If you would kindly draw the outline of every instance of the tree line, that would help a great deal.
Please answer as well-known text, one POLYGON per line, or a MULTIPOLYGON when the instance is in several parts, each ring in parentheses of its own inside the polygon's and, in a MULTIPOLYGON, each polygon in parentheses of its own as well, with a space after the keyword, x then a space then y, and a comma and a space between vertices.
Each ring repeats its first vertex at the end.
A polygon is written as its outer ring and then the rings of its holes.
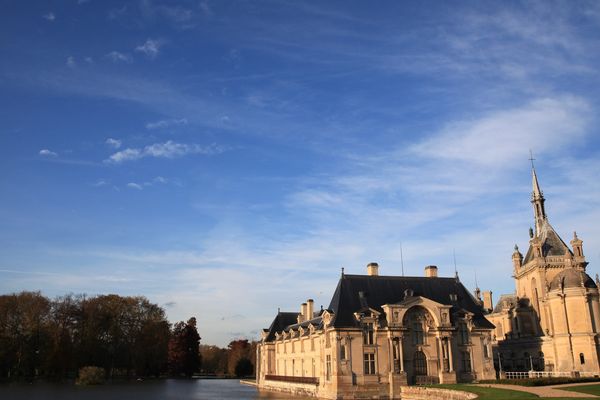
POLYGON ((231 342, 227 349, 222 349, 215 346, 201 345, 195 317, 171 325, 166 318, 164 309, 141 296, 127 297, 112 294, 92 296, 70 294, 50 300, 39 292, 22 292, 0 296, 0 379, 7 380, 30 379, 38 377, 57 380, 75 378, 81 368, 91 366, 103 368, 107 378, 120 378, 174 376, 190 377, 194 374, 201 373, 220 375, 246 376, 253 374, 255 345, 244 340, 231 342))

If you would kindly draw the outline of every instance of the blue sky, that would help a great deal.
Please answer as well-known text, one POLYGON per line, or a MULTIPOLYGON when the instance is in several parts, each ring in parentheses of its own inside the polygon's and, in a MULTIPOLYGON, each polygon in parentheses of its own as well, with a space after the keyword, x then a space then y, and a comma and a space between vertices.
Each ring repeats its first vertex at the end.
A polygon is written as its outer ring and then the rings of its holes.
POLYGON ((204 343, 224 344, 236 337, 256 338, 258 330, 268 326, 278 307, 295 311, 308 297, 327 307, 342 267, 349 273, 365 273, 367 262, 379 261, 381 274, 400 274, 400 242, 407 275, 422 275, 424 265, 438 264, 441 275, 453 275, 453 250, 462 282, 473 289, 476 270, 480 287, 498 295, 513 291, 511 255, 515 242, 525 251, 532 219, 529 149, 533 149, 551 223, 567 242, 577 229, 594 276, 600 259, 600 180, 598 108, 600 104, 600 8, 597 2, 427 2, 415 2, 227 1, 3 1, 0 23, 0 293, 37 289, 52 297, 70 292, 140 294, 165 307, 172 322, 196 315, 204 343))

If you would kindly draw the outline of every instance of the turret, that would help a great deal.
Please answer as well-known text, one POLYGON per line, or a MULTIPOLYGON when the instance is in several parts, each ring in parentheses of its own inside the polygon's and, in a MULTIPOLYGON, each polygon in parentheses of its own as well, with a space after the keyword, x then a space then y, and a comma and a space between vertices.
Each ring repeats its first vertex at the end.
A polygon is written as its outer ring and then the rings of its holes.
POLYGON ((523 260, 523 256, 519 251, 518 245, 515 244, 514 251, 512 255, 513 264, 515 272, 515 273, 518 272, 522 265, 523 260))
POLYGON ((583 248, 582 244, 583 244, 582 240, 579 239, 576 232, 574 232, 574 234, 573 238, 570 242, 571 245, 573 250, 574 256, 574 261, 577 266, 582 267, 585 269, 585 266, 587 266, 587 262, 585 261, 585 257, 583 253, 583 248))

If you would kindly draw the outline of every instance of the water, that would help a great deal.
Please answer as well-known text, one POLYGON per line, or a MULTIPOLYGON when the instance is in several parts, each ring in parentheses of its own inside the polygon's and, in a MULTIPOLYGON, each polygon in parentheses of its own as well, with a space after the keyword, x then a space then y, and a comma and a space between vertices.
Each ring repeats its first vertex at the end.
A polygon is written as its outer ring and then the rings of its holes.
POLYGON ((153 381, 131 382, 82 387, 70 384, 35 383, 30 385, 24 384, 8 384, 0 385, 0 400, 155 400, 248 400, 252 399, 271 400, 297 400, 306 398, 293 397, 277 393, 258 392, 256 388, 240 384, 238 380, 210 379, 178 380, 169 379, 153 381))

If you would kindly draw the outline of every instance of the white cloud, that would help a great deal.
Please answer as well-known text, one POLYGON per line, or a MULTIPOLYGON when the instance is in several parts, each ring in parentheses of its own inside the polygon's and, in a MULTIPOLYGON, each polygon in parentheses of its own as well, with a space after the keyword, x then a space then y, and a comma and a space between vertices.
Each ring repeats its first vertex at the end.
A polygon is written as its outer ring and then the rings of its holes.
POLYGON ((557 150, 570 143, 574 143, 586 133, 586 128, 590 118, 588 103, 581 98, 566 96, 562 97, 537 99, 521 107, 497 111, 478 119, 457 122, 447 125, 442 131, 431 138, 413 146, 412 151, 418 155, 430 158, 472 162, 483 165, 506 168, 506 164, 522 158, 524 150, 533 149, 535 153, 557 150))
POLYGON ((143 190, 143 186, 137 183, 131 182, 126 184, 127 187, 130 188, 138 190, 143 190))
POLYGON ((157 143, 140 148, 130 148, 114 153, 104 162, 117 164, 126 161, 136 160, 147 157, 164 158, 174 158, 181 157, 188 154, 200 154, 207 155, 218 154, 224 152, 226 148, 213 144, 206 146, 195 144, 186 144, 174 142, 170 140, 164 143, 157 143))
POLYGON ((109 183, 106 180, 102 179, 99 180, 95 183, 92 185, 95 187, 99 187, 107 185, 109 183))
POLYGON ((171 126, 183 125, 187 125, 188 121, 185 117, 180 119, 174 119, 160 120, 155 122, 151 122, 146 124, 146 129, 153 130, 151 129, 156 129, 165 128, 171 126))
POLYGON ((162 41, 158 40, 147 39, 145 43, 136 47, 135 51, 143 53, 150 58, 156 58, 159 53, 160 49, 163 43, 162 41))
POLYGON ((86 57, 85 56, 84 61, 89 64, 93 64, 94 62, 92 57, 86 57))
POLYGON ((131 56, 131 55, 123 53, 117 51, 113 51, 105 55, 115 63, 120 62, 131 63, 133 60, 131 56))
POLYGON ((122 144, 122 141, 118 139, 111 138, 107 138, 105 142, 107 145, 116 149, 120 148, 122 144))
POLYGON ((45 19, 52 22, 53 21, 57 18, 53 12, 50 12, 42 16, 45 19))
POLYGON ((165 178, 161 176, 158 176, 154 178, 153 182, 158 183, 164 184, 168 183, 168 180, 165 178))
POLYGON ((52 151, 48 149, 43 149, 39 151, 39 155, 46 157, 57 157, 58 155, 57 153, 52 151))
POLYGON ((66 65, 70 68, 75 68, 77 64, 76 65, 75 58, 72 56, 68 56, 70 57, 67 57, 66 65))

